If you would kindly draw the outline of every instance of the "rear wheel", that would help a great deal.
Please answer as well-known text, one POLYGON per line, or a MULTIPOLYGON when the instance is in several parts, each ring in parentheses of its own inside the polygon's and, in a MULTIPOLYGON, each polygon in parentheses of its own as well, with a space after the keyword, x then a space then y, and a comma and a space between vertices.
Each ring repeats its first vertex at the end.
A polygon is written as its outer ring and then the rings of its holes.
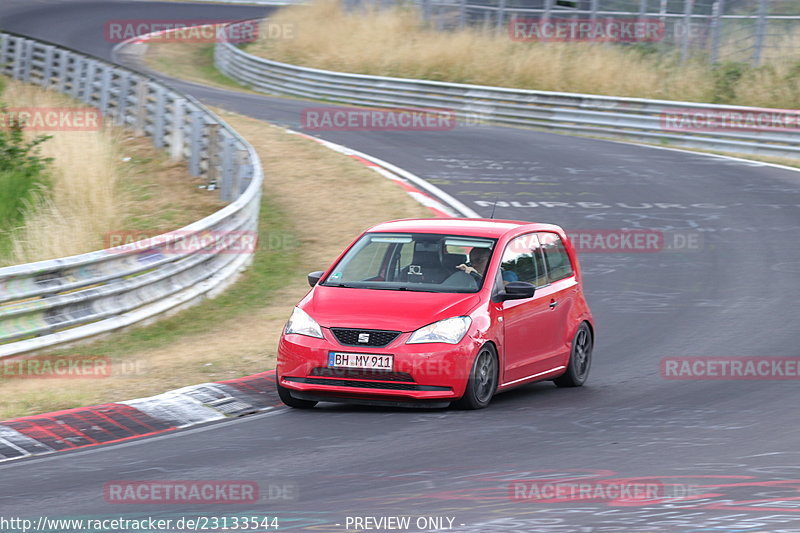
POLYGON ((291 396, 290 390, 280 385, 277 374, 276 375, 276 386, 280 400, 286 405, 293 408, 306 409, 313 408, 318 402, 315 401, 298 399, 291 396))
POLYGON ((593 345, 593 341, 591 331, 587 323, 583 322, 580 326, 574 337, 567 370, 564 374, 553 380, 558 387, 575 387, 582 386, 588 377, 591 361, 593 345))
POLYGON ((468 409, 472 410, 485 408, 490 402, 497 388, 498 368, 498 363, 495 351, 491 345, 486 344, 479 352, 474 361, 470 375, 464 395, 454 403, 456 407, 463 409, 468 409))

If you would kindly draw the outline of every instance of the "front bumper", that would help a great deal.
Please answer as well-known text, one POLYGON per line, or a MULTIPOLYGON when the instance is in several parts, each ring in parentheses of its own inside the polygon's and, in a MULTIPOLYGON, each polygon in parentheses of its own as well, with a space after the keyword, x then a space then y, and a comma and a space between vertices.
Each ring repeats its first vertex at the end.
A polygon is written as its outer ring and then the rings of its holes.
POLYGON ((298 393, 296 397, 322 399, 333 401, 342 400, 380 400, 386 402, 428 401, 443 400, 448 401, 460 398, 464 392, 478 344, 468 335, 458 344, 433 343, 427 344, 405 344, 410 334, 404 333, 384 347, 360 346, 346 346, 339 343, 329 329, 323 328, 324 340, 296 334, 283 335, 279 343, 277 368, 278 384, 298 393), (340 352, 366 354, 393 355, 393 369, 389 371, 380 371, 334 368, 328 367, 328 356, 330 352, 340 352))

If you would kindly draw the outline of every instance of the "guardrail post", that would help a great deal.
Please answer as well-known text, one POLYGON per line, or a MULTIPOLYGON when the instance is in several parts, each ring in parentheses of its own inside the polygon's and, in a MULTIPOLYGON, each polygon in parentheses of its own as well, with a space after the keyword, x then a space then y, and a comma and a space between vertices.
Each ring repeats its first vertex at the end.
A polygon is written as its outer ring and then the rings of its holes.
POLYGON ((640 0, 640 3, 638 17, 639 22, 643 24, 646 17, 646 15, 648 4, 648 0, 640 0))
POLYGON ((155 108, 153 116, 153 130, 152 135, 154 145, 158 148, 163 148, 165 144, 165 125, 166 103, 166 95, 163 86, 157 85, 155 88, 155 108))
POLYGON ((116 103, 116 124, 122 126, 127 124, 128 101, 131 84, 131 74, 127 71, 123 70, 120 74, 116 103))
POLYGON ((33 69, 33 64, 32 60, 35 43, 29 40, 25 40, 24 53, 24 63, 22 71, 23 73, 22 80, 30 83, 33 69))
POLYGON ((182 98, 176 98, 173 103, 172 112, 172 134, 170 140, 170 157, 172 161, 179 161, 183 159, 184 141, 184 129, 186 105, 186 100, 182 98))
POLYGON ((95 88, 97 64, 94 60, 90 59, 86 61, 86 71, 85 82, 83 85, 83 90, 81 96, 81 100, 88 104, 92 103, 95 88))
POLYGON ((189 170, 192 175, 197 176, 201 176, 201 148, 204 123, 202 113, 197 109, 193 109, 191 116, 190 144, 189 151, 189 170))
POLYGON ((753 66, 759 66, 761 59, 764 43, 766 31, 768 6, 767 5, 768 0, 759 0, 758 17, 756 27, 756 31, 755 42, 752 61, 753 66))
POLYGON ((66 93, 66 83, 68 75, 69 52, 59 49, 57 50, 58 58, 58 70, 56 84, 56 90, 61 93, 66 93))
POLYGON ((544 8, 544 12, 542 18, 542 22, 545 23, 549 20, 554 4, 554 0, 545 0, 544 8))
POLYGON ((24 40, 17 38, 15 43, 14 56, 14 60, 12 72, 12 77, 18 80, 22 78, 24 65, 23 61, 24 49, 24 40))
POLYGON ((209 190, 219 187, 220 167, 220 125, 212 122, 207 125, 207 144, 206 148, 207 156, 206 182, 209 190))
POLYGON ((234 194, 234 198, 239 196, 243 191, 243 182, 247 175, 250 169, 248 165, 248 152, 244 150, 237 150, 235 156, 235 165, 231 188, 234 194))
POLYGON ((496 16, 496 30, 499 34, 504 31, 504 25, 506 5, 506 0, 499 0, 499 4, 496 16))
POLYGON ((84 81, 83 71, 85 66, 86 60, 82 57, 74 54, 72 55, 71 84, 70 96, 76 99, 79 99, 84 81))
POLYGON ((220 165, 220 189, 221 187, 220 196, 223 201, 228 202, 232 201, 235 197, 233 190, 233 177, 235 173, 234 168, 234 141, 227 132, 221 129, 221 143, 222 147, 220 165))
POLYGON ((4 73, 9 66, 10 52, 10 46, 11 36, 6 34, 0 34, 0 72, 4 73))
POLYGON ((459 28, 462 29, 466 26, 466 6, 467 0, 459 0, 459 28))
POLYGON ((147 120, 147 113, 149 90, 149 81, 144 77, 137 79, 136 93, 135 97, 136 101, 134 125, 135 136, 141 136, 145 135, 146 124, 147 120))
POLYGON ((40 81, 40 86, 46 89, 50 86, 54 70, 53 66, 54 60, 54 46, 47 45, 43 48, 45 49, 42 77, 40 81))
POLYGON ((685 62, 688 57, 691 34, 691 21, 694 4, 694 0, 684 0, 684 12, 682 32, 682 36, 680 58, 681 63, 685 62))
POLYGON ((112 86, 112 68, 104 65, 101 68, 101 82, 100 93, 99 108, 103 117, 107 116, 109 109, 109 100, 111 96, 112 86))
POLYGON ((710 61, 712 64, 719 62, 719 56, 721 36, 721 17, 724 7, 724 0, 716 0, 712 7, 711 34, 711 40, 710 61))

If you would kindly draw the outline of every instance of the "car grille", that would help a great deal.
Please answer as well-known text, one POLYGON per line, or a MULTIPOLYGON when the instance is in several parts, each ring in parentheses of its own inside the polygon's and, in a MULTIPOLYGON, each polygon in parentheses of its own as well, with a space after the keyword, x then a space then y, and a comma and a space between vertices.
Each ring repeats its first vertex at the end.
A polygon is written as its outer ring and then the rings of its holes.
POLYGON ((407 391, 447 391, 452 390, 448 387, 418 385, 410 383, 364 381, 340 379, 322 378, 313 378, 285 377, 287 381, 316 385, 321 385, 345 387, 365 389, 400 390, 407 391))
POLYGON ((379 347, 386 346, 396 338, 401 333, 397 331, 372 330, 364 329, 335 328, 330 328, 341 345, 350 346, 368 346, 379 347), (359 334, 365 334, 369 336, 368 342, 359 342, 359 334))
POLYGON ((312 369, 309 375, 314 376, 348 379, 361 379, 387 381, 409 382, 413 383, 415 381, 411 374, 403 372, 398 372, 364 369, 340 368, 318 367, 312 369))

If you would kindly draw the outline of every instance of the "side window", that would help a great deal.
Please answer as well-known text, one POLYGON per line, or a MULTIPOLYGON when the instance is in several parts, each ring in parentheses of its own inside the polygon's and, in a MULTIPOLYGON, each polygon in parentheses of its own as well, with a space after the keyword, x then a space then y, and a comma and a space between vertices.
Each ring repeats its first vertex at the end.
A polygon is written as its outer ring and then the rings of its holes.
POLYGON ((536 286, 540 286, 547 283, 546 273, 540 248, 540 244, 535 234, 526 234, 516 238, 507 244, 501 263, 501 274, 504 282, 517 281, 529 282, 536 286))
POLYGON ((539 239, 547 267, 550 282, 557 281, 573 275, 573 271, 568 254, 563 242, 557 234, 543 232, 538 234, 539 239))

